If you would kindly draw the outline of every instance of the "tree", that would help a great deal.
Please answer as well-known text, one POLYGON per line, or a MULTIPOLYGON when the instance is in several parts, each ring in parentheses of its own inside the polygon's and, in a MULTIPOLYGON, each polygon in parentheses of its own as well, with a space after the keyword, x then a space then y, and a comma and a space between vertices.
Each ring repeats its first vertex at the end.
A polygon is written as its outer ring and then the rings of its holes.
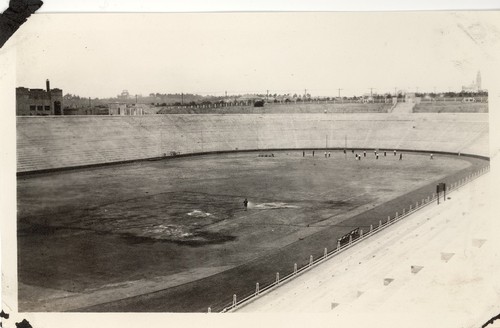
POLYGON ((264 107, 264 101, 262 100, 256 100, 254 103, 254 107, 264 107))

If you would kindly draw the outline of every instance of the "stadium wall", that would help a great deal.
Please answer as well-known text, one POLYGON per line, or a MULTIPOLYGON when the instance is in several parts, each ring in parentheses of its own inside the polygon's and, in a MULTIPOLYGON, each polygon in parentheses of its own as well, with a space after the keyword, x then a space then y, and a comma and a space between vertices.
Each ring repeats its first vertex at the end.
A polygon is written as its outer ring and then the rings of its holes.
POLYGON ((341 148, 394 149, 458 152, 484 156, 488 156, 488 114, 477 113, 405 114, 322 114, 183 114, 140 116, 127 116, 17 117, 17 173, 24 173, 147 159, 178 155, 214 152, 274 149, 308 149, 341 148))

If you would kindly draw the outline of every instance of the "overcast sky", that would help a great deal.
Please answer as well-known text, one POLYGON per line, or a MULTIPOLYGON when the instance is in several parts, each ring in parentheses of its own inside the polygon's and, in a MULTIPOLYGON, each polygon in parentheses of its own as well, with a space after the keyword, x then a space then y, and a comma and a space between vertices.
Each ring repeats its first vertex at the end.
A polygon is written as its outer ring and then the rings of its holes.
POLYGON ((340 87, 342 95, 370 93, 370 88, 379 93, 394 92, 394 87, 410 91, 457 90, 474 79, 478 70, 482 70, 483 87, 488 88, 488 70, 493 52, 498 50, 500 36, 499 13, 478 12, 437 13, 298 13, 144 14, 36 14, 17 32, 17 86, 32 88, 45 88, 45 79, 50 78, 52 87, 62 88, 63 92, 88 97, 112 97, 127 89, 131 94, 168 93, 193 93, 217 95, 255 93, 304 93, 305 88, 309 94, 321 96, 337 95, 340 87))

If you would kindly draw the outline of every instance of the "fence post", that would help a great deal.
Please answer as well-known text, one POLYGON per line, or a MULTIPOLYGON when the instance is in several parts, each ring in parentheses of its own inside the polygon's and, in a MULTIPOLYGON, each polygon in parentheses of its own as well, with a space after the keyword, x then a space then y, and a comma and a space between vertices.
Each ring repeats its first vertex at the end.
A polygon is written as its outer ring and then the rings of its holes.
POLYGON ((296 274, 297 272, 297 263, 294 263, 294 272, 292 273, 296 274))
POLYGON ((382 225, 382 220, 379 220, 379 229, 382 225))
POLYGON ((237 302, 237 298, 236 294, 233 294, 233 300, 232 307, 235 307, 237 302))
POLYGON ((415 207, 415 209, 417 209, 419 205, 418 201, 417 200, 415 207))
POLYGON ((349 245, 352 243, 352 235, 349 235, 349 243, 348 241, 349 245))
POLYGON ((421 201, 422 205, 425 203, 425 199, 422 199, 422 203, 421 201))
POLYGON ((363 231, 364 230, 360 229, 360 238, 364 237, 363 236, 363 231))
POLYGON ((412 209, 412 205, 410 205, 409 207, 409 211, 410 213, 412 209))
POLYGON ((324 256, 326 259, 327 255, 327 248, 324 248, 324 256))
POLYGON ((340 241, 338 241, 337 244, 337 252, 340 248, 340 241))
POLYGON ((314 256, 310 255, 309 266, 311 266, 313 262, 313 257, 314 256))
POLYGON ((277 272, 276 275, 276 284, 279 285, 280 280, 279 276, 279 272, 277 272))
POLYGON ((373 230, 373 224, 371 224, 370 227, 370 234, 373 230))
POLYGON ((207 313, 211 313, 211 307, 208 307, 208 309, 207 313))
POLYGON ((387 221, 388 224, 390 221, 390 216, 388 216, 387 221))
POLYGON ((398 217, 398 212, 396 212, 395 215, 395 219, 399 218, 398 217))
POLYGON ((405 215, 405 209, 403 209, 402 214, 403 215, 405 215))
POLYGON ((255 294, 258 295, 259 295, 260 291, 259 288, 259 284, 257 281, 256 286, 256 290, 255 294))

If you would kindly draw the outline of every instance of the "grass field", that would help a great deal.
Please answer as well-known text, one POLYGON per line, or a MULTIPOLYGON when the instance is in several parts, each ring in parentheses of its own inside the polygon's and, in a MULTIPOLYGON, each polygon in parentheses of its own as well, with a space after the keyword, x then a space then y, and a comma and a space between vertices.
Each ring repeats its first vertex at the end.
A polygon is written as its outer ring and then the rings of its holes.
POLYGON ((274 152, 274 157, 258 157, 271 152, 197 156, 18 177, 18 266, 20 311, 204 311, 209 306, 216 308, 230 301, 231 295, 239 289, 244 293, 258 281, 272 280, 276 271, 292 267, 290 263, 308 261, 308 255, 336 244, 337 238, 356 227, 367 228, 388 214, 431 194, 437 181, 452 181, 484 164, 483 160, 447 155, 435 155, 431 161, 428 154, 405 153, 402 162, 390 152, 376 160, 372 150, 360 161, 354 161, 354 154, 336 151, 328 158, 319 150, 314 158, 308 150, 304 158, 301 151, 274 152), (245 196, 250 200, 248 210, 242 208, 245 196))
POLYGON ((158 114, 255 114, 278 113, 287 113, 291 114, 304 113, 324 113, 325 111, 329 113, 387 113, 392 106, 392 103, 334 103, 331 101, 327 103, 323 102, 319 103, 310 102, 302 103, 266 103, 264 107, 244 106, 234 106, 211 108, 169 107, 160 107, 157 111, 158 114))
POLYGON ((488 113, 488 103, 482 103, 478 102, 474 103, 450 102, 431 102, 427 103, 421 103, 416 105, 413 110, 414 113, 488 113))

